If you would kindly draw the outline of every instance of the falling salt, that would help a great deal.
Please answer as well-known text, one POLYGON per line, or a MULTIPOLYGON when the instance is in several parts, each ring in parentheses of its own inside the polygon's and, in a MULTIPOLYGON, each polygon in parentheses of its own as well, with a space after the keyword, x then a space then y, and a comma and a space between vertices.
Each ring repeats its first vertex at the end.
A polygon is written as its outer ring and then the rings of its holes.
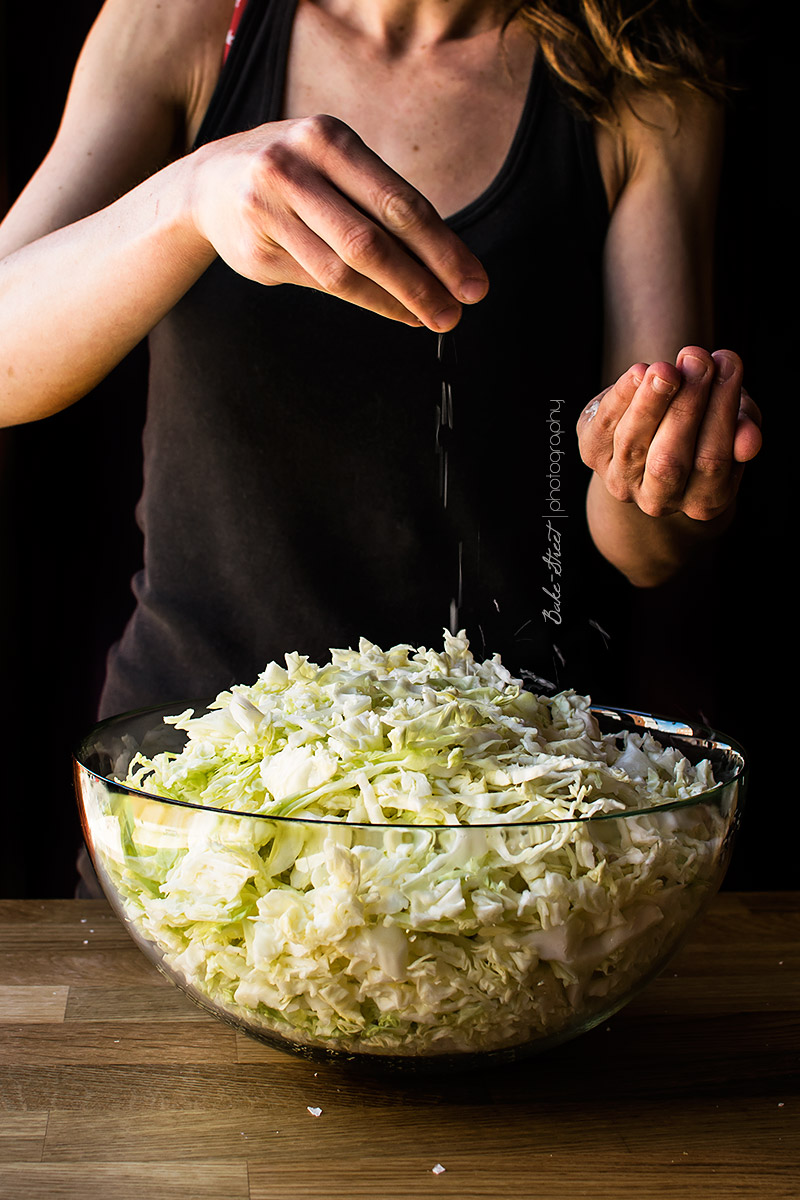
POLYGON ((312 1116, 317 1117, 321 1115, 323 1110, 319 1107, 307 1106, 307 1110, 312 1116))
MULTIPOLYGON (((448 502, 449 464, 448 450, 449 433, 453 428, 453 412, 452 391, 450 383, 443 376, 441 387, 441 402, 437 409, 436 434, 436 449, 440 457, 440 495, 443 507, 447 510, 448 502)), ((439 334, 437 342, 437 359, 441 367, 444 362, 444 352, 445 338, 444 334, 439 334)))
POLYGON ((439 1175, 445 1172, 446 1168, 442 1164, 438 1163, 432 1168, 432 1173, 439 1175))
MULTIPOLYGON (((446 376, 445 359, 445 334, 439 334, 437 341, 437 360, 441 370, 441 400, 436 409, 435 449, 439 460, 439 486, 441 503, 444 510, 448 508, 450 481, 450 450, 454 425, 452 385, 446 376)), ((463 581, 462 562, 463 544, 458 542, 458 582, 455 596, 451 597, 449 608, 449 626, 451 634, 456 635, 460 627, 459 611, 462 606, 463 581)), ((449 344, 454 347, 452 339, 449 344)))

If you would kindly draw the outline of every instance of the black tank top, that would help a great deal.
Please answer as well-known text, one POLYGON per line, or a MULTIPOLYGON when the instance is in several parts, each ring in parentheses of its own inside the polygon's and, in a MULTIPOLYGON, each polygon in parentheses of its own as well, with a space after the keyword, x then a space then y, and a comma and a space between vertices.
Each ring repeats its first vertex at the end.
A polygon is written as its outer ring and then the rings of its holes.
MULTIPOLYGON (((601 256, 608 214, 591 128, 561 101, 543 63, 536 61, 519 127, 502 170, 485 192, 447 222, 484 263, 491 291, 444 340, 442 365, 436 334, 402 326, 307 288, 255 285, 217 260, 151 334, 150 398, 144 440, 146 480, 137 515, 145 536, 145 568, 135 577, 136 612, 110 656, 101 714, 215 693, 235 682, 250 682, 268 661, 294 649, 319 662, 331 647, 352 645, 362 635, 379 644, 440 645, 444 626, 465 627, 478 654, 500 652, 510 669, 561 685, 593 690, 607 668, 609 570, 587 537, 584 509, 588 473, 580 462, 574 429, 579 410, 601 387, 601 256)), ((198 145, 281 117, 285 70, 296 0, 250 0, 201 130, 198 145)))

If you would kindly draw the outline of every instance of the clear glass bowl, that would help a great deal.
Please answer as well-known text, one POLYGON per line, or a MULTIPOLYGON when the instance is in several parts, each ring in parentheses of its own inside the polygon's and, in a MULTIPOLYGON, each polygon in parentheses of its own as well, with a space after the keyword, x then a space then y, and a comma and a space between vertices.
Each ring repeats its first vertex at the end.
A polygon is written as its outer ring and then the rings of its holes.
POLYGON ((134 754, 181 750, 187 735, 162 722, 175 706, 122 715, 103 722, 86 737, 75 754, 75 779, 86 841, 105 894, 136 943, 166 977, 206 1010, 256 1039, 311 1058, 413 1070, 478 1066, 537 1053, 592 1028, 626 1004, 663 966, 720 884, 728 863, 744 797, 745 759, 741 746, 709 730, 625 710, 594 707, 602 731, 646 730, 693 761, 709 758, 719 784, 698 796, 614 815, 563 821, 462 826, 375 825, 261 816, 197 806, 139 792, 120 783, 134 754))

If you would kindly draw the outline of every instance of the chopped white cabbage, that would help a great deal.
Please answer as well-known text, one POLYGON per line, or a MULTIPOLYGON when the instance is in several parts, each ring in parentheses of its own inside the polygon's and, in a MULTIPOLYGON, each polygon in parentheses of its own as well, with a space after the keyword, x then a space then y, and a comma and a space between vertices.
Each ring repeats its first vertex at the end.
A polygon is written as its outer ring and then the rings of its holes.
POLYGON ((231 1017, 298 1042, 380 1054, 437 1054, 501 1048, 556 1034, 622 997, 672 943, 713 882, 725 823, 714 803, 679 804, 714 786, 709 762, 693 764, 646 733, 601 734, 586 698, 569 691, 548 699, 526 692, 497 658, 477 663, 463 634, 446 636, 442 652, 399 645, 385 651, 363 639, 358 650, 332 650, 331 662, 319 667, 296 653, 268 666, 253 686, 234 686, 198 718, 190 710, 168 721, 188 734, 184 751, 132 759, 126 785, 201 808, 172 807, 96 788, 96 851, 136 930, 159 949, 183 983, 231 1017))

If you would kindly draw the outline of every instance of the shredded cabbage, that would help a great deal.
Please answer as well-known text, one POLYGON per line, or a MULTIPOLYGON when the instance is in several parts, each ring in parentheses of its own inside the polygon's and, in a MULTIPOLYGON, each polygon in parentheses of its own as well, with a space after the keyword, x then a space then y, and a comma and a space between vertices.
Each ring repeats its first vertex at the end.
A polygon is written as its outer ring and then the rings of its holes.
POLYGON ((187 735, 184 750, 132 758, 126 786, 197 807, 181 807, 94 786, 90 822, 99 859, 140 939, 155 945, 183 986, 254 1031, 350 1052, 429 1055, 498 1049, 562 1034, 616 1008, 661 960, 714 882, 726 822, 715 803, 680 804, 715 785, 709 762, 693 764, 646 733, 601 734, 586 698, 568 690, 552 698, 529 694, 497 658, 478 663, 464 634, 446 635, 442 652, 400 645, 385 651, 363 639, 356 650, 335 650, 321 667, 296 653, 267 666, 254 684, 226 691, 199 717, 190 710, 166 720, 187 735))

